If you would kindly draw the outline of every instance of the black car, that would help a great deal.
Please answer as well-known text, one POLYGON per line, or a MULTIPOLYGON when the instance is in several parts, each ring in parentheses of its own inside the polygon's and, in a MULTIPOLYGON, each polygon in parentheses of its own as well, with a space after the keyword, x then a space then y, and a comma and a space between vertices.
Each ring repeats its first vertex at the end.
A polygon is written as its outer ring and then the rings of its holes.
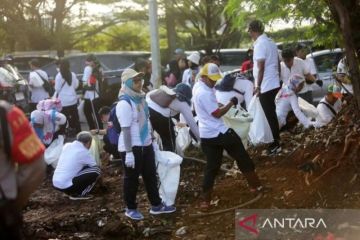
MULTIPOLYGON (((117 98, 121 85, 121 75, 124 69, 128 68, 133 66, 137 58, 143 58, 148 59, 152 55, 148 52, 104 52, 100 53, 93 53, 100 62, 103 70, 104 81, 101 85, 101 91, 102 101, 104 105, 111 105, 117 98)), ((82 53, 80 54, 75 54, 65 57, 70 63, 71 71, 75 73, 80 81, 82 80, 83 72, 85 67, 86 53, 82 53)), ((54 79, 57 73, 56 64, 54 61, 53 63, 46 65, 42 69, 48 73, 50 79, 54 79)))
POLYGON ((1 61, 0 64, 0 99, 8 101, 8 102, 17 106, 22 109, 26 113, 28 113, 28 107, 30 95, 29 87, 27 82, 12 65, 8 64, 7 62, 1 61))

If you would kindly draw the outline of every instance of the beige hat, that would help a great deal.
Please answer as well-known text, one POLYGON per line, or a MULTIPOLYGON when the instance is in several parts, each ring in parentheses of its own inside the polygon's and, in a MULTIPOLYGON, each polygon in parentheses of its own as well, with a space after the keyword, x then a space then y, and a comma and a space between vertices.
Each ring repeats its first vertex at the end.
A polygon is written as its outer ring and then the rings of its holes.
POLYGON ((198 52, 195 52, 193 53, 187 57, 188 60, 198 65, 199 65, 200 60, 200 56, 198 52))
POLYGON ((143 77, 144 75, 144 73, 140 72, 136 72, 136 71, 130 68, 128 68, 124 70, 121 76, 121 80, 123 83, 129 79, 136 77, 143 77))

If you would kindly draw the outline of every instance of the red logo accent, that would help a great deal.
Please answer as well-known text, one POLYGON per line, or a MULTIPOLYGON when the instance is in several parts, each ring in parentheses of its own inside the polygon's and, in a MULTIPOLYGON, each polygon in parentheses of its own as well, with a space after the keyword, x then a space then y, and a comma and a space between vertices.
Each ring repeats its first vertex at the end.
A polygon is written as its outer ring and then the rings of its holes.
POLYGON ((253 214, 253 215, 246 217, 238 223, 241 227, 250 232, 253 234, 258 235, 259 233, 259 231, 256 227, 257 214, 253 214), (251 221, 251 226, 244 223, 251 221))

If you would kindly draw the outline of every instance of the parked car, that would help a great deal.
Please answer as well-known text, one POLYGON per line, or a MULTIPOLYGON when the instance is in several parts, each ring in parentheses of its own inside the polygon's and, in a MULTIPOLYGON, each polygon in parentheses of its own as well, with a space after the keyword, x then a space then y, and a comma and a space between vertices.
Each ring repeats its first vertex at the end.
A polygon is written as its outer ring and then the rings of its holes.
POLYGON ((316 84, 313 84, 313 93, 314 103, 318 103, 324 96, 326 94, 328 85, 332 84, 336 81, 333 76, 333 73, 336 68, 338 63, 343 56, 343 50, 339 48, 335 49, 330 49, 314 52, 307 55, 307 58, 313 58, 315 65, 317 71, 318 79, 323 81, 323 86, 321 87, 316 84))
POLYGON ((219 53, 218 54, 220 58, 221 65, 220 67, 223 72, 231 71, 236 69, 240 69, 243 62, 247 60, 248 60, 247 49, 220 49, 219 53))
MULTIPOLYGON (((104 105, 111 105, 117 98, 121 84, 121 74, 125 68, 133 67, 136 59, 139 58, 148 58, 152 55, 148 52, 135 51, 133 52, 117 52, 111 52, 93 53, 100 62, 103 70, 104 80, 101 86, 102 94, 103 98, 102 100, 104 105)), ((86 53, 82 53, 80 54, 73 54, 65 57, 69 60, 71 69, 77 76, 80 81, 82 79, 83 73, 85 67, 86 53)), ((56 63, 54 62, 41 68, 48 73, 50 79, 55 79, 56 73, 57 75, 56 63)))
POLYGON ((7 62, 1 61, 0 64, 0 99, 5 100, 17 106, 22 109, 26 113, 28 113, 28 107, 30 94, 29 87, 27 82, 12 65, 8 64, 7 62))

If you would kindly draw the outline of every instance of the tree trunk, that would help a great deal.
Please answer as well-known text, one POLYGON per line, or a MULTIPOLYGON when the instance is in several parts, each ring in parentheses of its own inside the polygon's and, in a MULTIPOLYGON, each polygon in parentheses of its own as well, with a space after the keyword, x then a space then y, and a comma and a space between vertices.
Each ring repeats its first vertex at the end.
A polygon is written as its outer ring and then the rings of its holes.
POLYGON ((167 34, 168 49, 168 53, 167 56, 169 61, 172 57, 175 50, 177 46, 176 47, 177 41, 176 43, 177 38, 175 24, 175 19, 173 14, 174 14, 171 6, 169 6, 169 1, 167 0, 165 0, 165 13, 166 13, 165 17, 167 34))
MULTIPOLYGON (((358 109, 360 110, 360 86, 359 81, 360 77, 359 64, 356 55, 356 47, 354 41, 352 28, 351 26, 350 13, 349 9, 345 7, 343 0, 330 0, 330 4, 334 5, 329 7, 333 7, 335 9, 339 19, 340 29, 344 40, 346 57, 349 65, 349 70, 351 75, 352 85, 353 83, 354 96, 356 100, 358 109)), ((333 17, 336 18, 336 16, 333 17)))
POLYGON ((64 12, 65 10, 66 0, 56 0, 56 6, 54 10, 54 16, 56 23, 55 27, 56 47, 58 57, 63 57, 65 49, 64 48, 64 42, 63 23, 65 15, 64 12))

